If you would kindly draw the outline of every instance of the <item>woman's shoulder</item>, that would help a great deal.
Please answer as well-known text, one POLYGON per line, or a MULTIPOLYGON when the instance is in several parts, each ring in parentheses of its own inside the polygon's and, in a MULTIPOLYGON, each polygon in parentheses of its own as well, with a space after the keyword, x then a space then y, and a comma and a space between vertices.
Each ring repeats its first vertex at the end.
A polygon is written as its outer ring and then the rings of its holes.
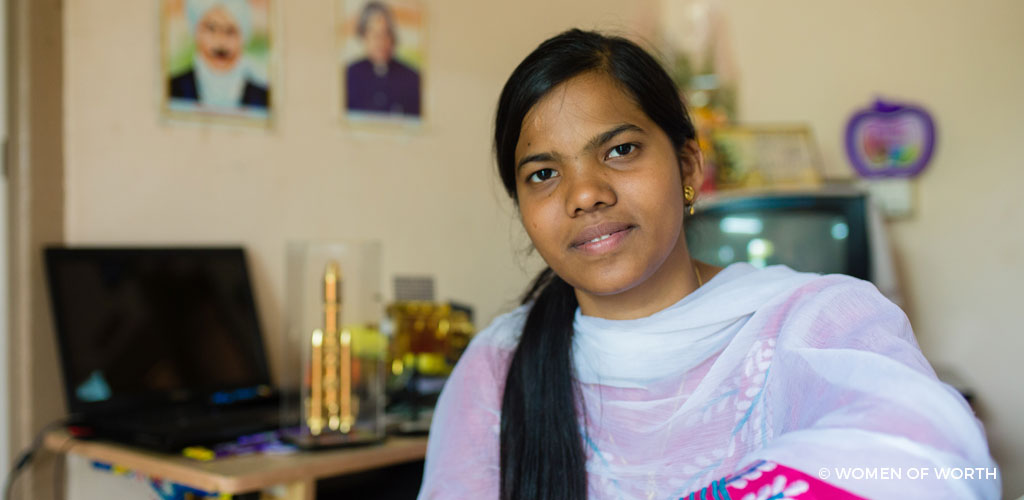
POLYGON ((705 301, 701 301, 702 309, 710 308, 720 312, 714 314, 727 315, 732 311, 753 313, 752 319, 760 331, 771 331, 782 340, 786 337, 815 342, 822 339, 809 337, 819 336, 825 331, 831 331, 833 339, 847 331, 855 330, 872 321, 889 323, 898 336, 910 340, 909 323, 904 312, 869 281, 842 274, 827 274, 797 271, 784 265, 774 265, 761 268, 745 263, 735 263, 728 266, 713 279, 705 301))
POLYGON ((780 308, 791 309, 799 303, 805 303, 820 291, 826 289, 845 289, 858 279, 846 276, 797 271, 785 265, 755 266, 746 262, 734 262, 715 273, 692 297, 684 299, 695 312, 714 317, 731 318, 758 312, 776 314, 780 308))
POLYGON ((761 268, 756 268, 746 263, 736 263, 725 268, 721 274, 731 278, 724 288, 732 288, 729 292, 743 290, 747 293, 757 293, 762 290, 768 293, 766 302, 776 306, 784 306, 788 309, 815 309, 827 304, 853 299, 858 301, 894 305, 872 282, 848 275, 835 273, 831 274, 797 271, 785 265, 774 265, 761 268))
POLYGON ((843 313, 860 309, 875 312, 879 310, 902 312, 897 305, 884 295, 879 290, 872 282, 844 274, 796 273, 810 276, 803 284, 793 289, 786 298, 786 302, 791 303, 795 310, 805 313, 843 313))
POLYGON ((862 349, 875 350, 886 344, 910 345, 916 350, 918 346, 907 316, 901 308, 880 292, 872 282, 843 274, 817 274, 779 298, 775 305, 776 317, 780 318, 779 341, 782 345, 862 349))
POLYGON ((503 380, 511 354, 515 351, 531 303, 518 306, 512 310, 499 315, 492 320, 483 328, 474 334, 459 360, 456 370, 461 372, 470 371, 474 372, 485 369, 492 372, 494 378, 503 380))
POLYGON ((488 346, 499 349, 514 350, 517 344, 532 303, 532 302, 521 305, 512 310, 499 315, 492 320, 489 324, 474 335, 470 342, 470 346, 488 346))
POLYGON ((525 323, 532 301, 518 306, 498 316, 484 327, 476 332, 470 340, 461 358, 475 358, 482 357, 490 359, 488 363, 496 362, 495 357, 507 358, 510 352, 514 351, 519 341, 519 336, 522 332, 522 328, 525 323))

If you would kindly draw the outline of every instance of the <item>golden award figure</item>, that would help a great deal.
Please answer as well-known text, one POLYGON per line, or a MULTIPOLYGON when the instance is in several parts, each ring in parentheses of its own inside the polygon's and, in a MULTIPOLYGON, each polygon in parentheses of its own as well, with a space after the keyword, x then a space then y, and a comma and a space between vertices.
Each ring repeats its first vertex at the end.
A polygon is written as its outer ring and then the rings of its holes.
POLYGON ((390 339, 379 328, 381 316, 379 286, 379 246, 374 243, 344 243, 320 244, 295 243, 289 246, 288 275, 288 345, 285 349, 287 370, 281 386, 297 388, 282 400, 282 407, 288 423, 281 425, 288 440, 305 449, 353 445, 378 442, 386 438, 386 421, 385 362, 390 339))

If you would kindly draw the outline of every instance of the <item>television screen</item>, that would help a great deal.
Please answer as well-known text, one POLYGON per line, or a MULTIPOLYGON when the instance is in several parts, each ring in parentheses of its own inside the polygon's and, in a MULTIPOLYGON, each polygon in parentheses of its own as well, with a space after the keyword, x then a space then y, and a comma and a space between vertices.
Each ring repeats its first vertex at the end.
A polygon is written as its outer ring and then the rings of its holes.
POLYGON ((760 267, 778 264, 784 264, 798 271, 847 274, 869 280, 870 258, 867 243, 865 204, 863 197, 847 196, 795 195, 791 196, 762 196, 730 198, 710 203, 685 221, 685 231, 690 252, 696 259, 720 266, 742 261, 760 267))

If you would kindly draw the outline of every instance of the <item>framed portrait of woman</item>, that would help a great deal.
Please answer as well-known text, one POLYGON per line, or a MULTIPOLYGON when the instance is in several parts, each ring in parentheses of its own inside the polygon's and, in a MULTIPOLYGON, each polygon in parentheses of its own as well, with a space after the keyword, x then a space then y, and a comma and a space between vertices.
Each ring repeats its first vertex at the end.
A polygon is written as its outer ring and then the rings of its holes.
POLYGON ((272 54, 271 19, 271 0, 161 0, 161 10, 162 112, 165 117, 188 120, 240 122, 256 125, 269 125, 271 116, 273 88, 271 77, 272 54))
POLYGON ((420 0, 338 0, 338 35, 340 39, 341 104, 344 118, 349 122, 367 122, 409 124, 421 124, 424 118, 423 79, 425 68, 424 20, 425 12, 420 0))

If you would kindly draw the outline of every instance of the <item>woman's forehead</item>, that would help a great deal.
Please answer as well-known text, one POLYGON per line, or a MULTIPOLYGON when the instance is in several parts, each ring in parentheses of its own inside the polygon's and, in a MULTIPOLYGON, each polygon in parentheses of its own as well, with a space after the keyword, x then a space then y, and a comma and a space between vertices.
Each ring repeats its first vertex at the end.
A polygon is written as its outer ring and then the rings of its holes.
POLYGON ((525 147, 570 147, 577 143, 587 143, 595 133, 600 133, 606 128, 628 123, 634 124, 646 130, 651 121, 628 93, 610 76, 603 72, 589 72, 577 76, 558 85, 541 98, 525 116, 516 150, 517 157, 525 153, 525 147))

